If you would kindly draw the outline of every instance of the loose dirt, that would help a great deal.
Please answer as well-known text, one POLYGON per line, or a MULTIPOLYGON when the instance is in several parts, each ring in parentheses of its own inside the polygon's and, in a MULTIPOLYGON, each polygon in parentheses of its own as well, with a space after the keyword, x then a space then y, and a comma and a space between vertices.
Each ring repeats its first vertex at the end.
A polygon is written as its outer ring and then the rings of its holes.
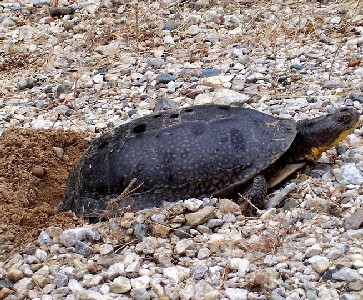
POLYGON ((6 129, 0 138, 0 256, 4 257, 10 252, 31 241, 36 239, 41 230, 52 225, 64 228, 68 228, 80 224, 81 220, 77 218, 70 212, 57 213, 57 207, 61 200, 69 171, 77 159, 87 146, 85 135, 76 132, 51 129, 46 130, 18 129, 6 129), (65 153, 62 155, 62 148, 65 153))

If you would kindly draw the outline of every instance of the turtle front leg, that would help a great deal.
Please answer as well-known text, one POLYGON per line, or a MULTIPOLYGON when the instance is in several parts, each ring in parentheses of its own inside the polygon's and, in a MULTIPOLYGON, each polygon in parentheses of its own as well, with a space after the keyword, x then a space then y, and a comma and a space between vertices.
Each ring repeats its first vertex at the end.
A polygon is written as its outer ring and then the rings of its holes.
POLYGON ((242 197, 237 200, 237 203, 242 206, 245 207, 248 212, 254 212, 255 215, 255 208, 251 207, 250 203, 251 203, 256 207, 259 209, 264 209, 265 205, 264 201, 267 194, 268 185, 266 180, 264 176, 260 175, 259 175, 254 178, 254 179, 252 184, 250 188, 242 197), (248 201, 245 200, 248 199, 248 201))

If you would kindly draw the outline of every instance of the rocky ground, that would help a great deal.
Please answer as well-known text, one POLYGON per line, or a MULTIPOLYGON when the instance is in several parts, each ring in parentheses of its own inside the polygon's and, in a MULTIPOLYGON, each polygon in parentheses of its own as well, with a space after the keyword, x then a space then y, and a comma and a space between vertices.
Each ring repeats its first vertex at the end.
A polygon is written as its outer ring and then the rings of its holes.
POLYGON ((318 165, 291 180, 269 197, 283 201, 279 207, 261 211, 258 217, 249 218, 242 215, 238 206, 227 199, 191 199, 163 208, 109 217, 109 221, 91 225, 69 213, 56 213, 69 169, 92 138, 128 120, 159 110, 204 103, 241 105, 279 116, 300 119, 329 113, 342 106, 353 106, 361 112, 363 108, 362 80, 363 8, 361 1, 228 1, 206 0, 191 1, 171 0, 133 2, 110 0, 70 1, 30 0, 0 1, 0 190, 0 299, 247 299, 331 299, 354 300, 363 299, 363 209, 362 205, 363 161, 362 129, 358 128, 343 142, 323 155, 318 165))

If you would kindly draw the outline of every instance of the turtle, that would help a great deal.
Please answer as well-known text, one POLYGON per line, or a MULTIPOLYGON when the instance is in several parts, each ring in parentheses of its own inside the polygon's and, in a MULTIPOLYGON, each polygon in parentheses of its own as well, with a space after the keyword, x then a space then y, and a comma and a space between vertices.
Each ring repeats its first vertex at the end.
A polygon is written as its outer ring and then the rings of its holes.
POLYGON ((296 121, 292 118, 280 118, 249 108, 210 104, 192 106, 164 111, 137 118, 123 124, 95 139, 81 156, 71 170, 67 182, 63 200, 59 210, 71 210, 79 217, 99 217, 107 209, 110 200, 122 195, 122 201, 117 202, 117 211, 127 207, 133 210, 139 210, 154 207, 160 207, 164 201, 173 202, 184 199, 210 197, 234 198, 241 192, 259 208, 263 207, 264 199, 268 189, 273 188, 308 162, 316 161, 324 151, 331 148, 353 131, 360 123, 360 115, 355 108, 344 107, 324 116, 296 121))

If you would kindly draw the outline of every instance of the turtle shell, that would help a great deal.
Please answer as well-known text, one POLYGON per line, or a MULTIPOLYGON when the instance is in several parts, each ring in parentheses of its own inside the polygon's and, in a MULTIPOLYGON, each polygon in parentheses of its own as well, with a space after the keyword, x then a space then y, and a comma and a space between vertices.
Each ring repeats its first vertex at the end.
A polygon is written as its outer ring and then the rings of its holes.
POLYGON ((61 206, 62 210, 72 210, 78 215, 96 216, 105 208, 107 200, 122 193, 135 177, 140 186, 125 200, 124 205, 132 204, 136 209, 160 206, 163 200, 168 201, 216 195, 222 195, 240 187, 274 162, 288 149, 296 134, 295 122, 291 119, 281 119, 251 109, 216 105, 202 105, 156 113, 133 120, 94 140, 70 172, 63 202, 61 206))

